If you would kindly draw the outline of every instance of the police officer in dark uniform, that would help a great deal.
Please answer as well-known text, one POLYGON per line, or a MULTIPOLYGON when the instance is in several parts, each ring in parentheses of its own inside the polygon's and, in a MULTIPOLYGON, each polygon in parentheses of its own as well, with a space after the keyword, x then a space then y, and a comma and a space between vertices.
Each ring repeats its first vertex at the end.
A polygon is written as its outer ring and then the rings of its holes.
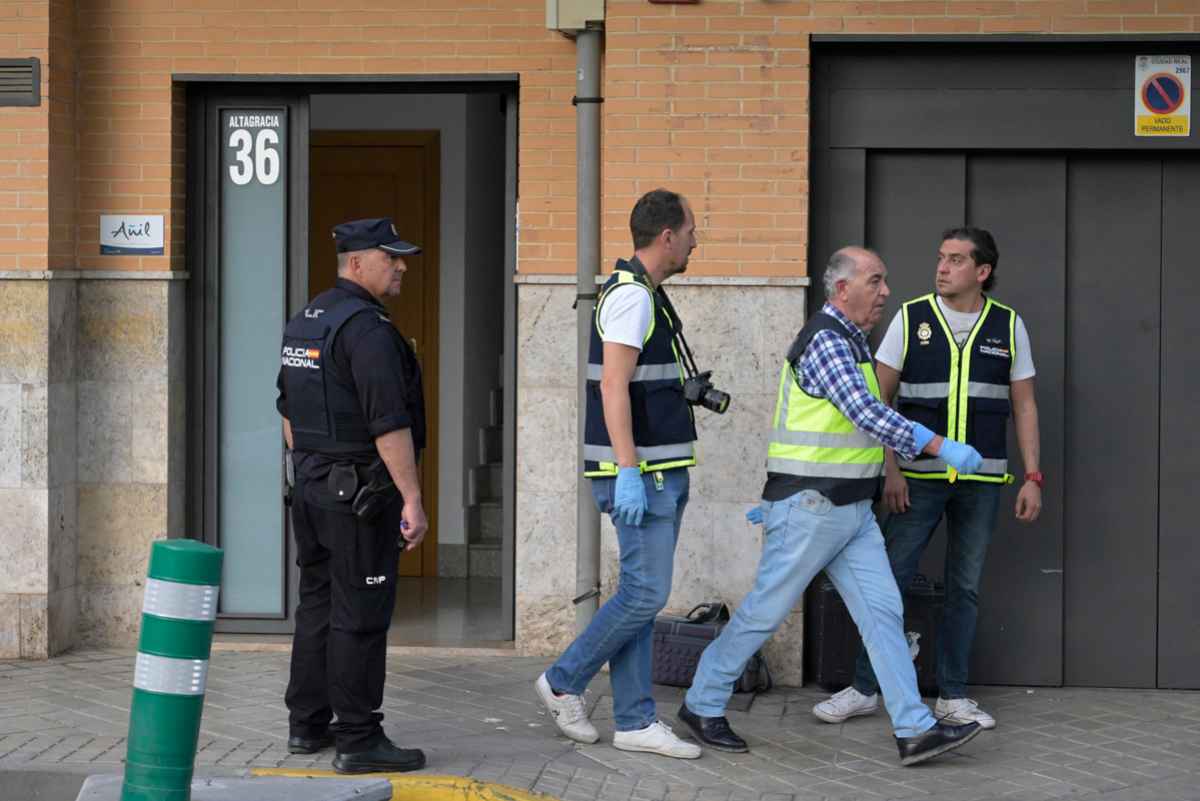
POLYGON ((300 569, 300 593, 286 702, 289 709, 289 752, 308 754, 336 744, 333 766, 340 773, 416 770, 425 765, 421 750, 397 748, 384 734, 381 726, 387 631, 393 615, 399 554, 418 546, 428 529, 416 466, 426 439, 420 370, 414 352, 392 323, 381 299, 398 295, 406 266, 403 257, 421 253, 420 248, 400 239, 390 218, 351 221, 334 227, 339 272, 335 287, 315 297, 303 311, 288 322, 283 335, 277 402, 287 443, 289 494, 300 569))

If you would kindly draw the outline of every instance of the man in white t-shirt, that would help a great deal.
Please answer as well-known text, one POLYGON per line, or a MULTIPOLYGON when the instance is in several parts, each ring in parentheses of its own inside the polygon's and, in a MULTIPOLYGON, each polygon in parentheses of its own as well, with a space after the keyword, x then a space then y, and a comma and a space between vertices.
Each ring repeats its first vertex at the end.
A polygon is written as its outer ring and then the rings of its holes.
POLYGON ((590 338, 583 436, 583 475, 590 480, 593 499, 601 513, 610 515, 616 531, 621 568, 616 591, 550 668, 537 679, 536 690, 561 733, 578 742, 595 743, 600 735, 589 719, 583 692, 606 662, 610 668, 615 748, 687 759, 700 758, 701 747, 678 737, 658 716, 651 683, 653 622, 670 595, 675 550, 689 493, 689 468, 696 464, 694 418, 683 388, 684 369, 675 341, 681 338, 681 324, 661 284, 684 270, 697 243, 695 217, 685 197, 665 189, 655 189, 640 197, 629 217, 635 255, 628 260, 620 259, 600 292, 590 338))
MULTIPOLYGON (((977 722, 984 728, 994 728, 995 720, 966 695, 969 657, 977 618, 979 586, 1004 484, 1012 482, 1007 456, 1007 420, 1011 411, 1025 472, 1015 506, 1015 518, 1029 524, 1038 518, 1042 506, 1038 419, 1034 390, 1035 370, 1026 326, 1016 312, 990 298, 999 256, 993 237, 984 229, 965 227, 945 231, 939 248, 934 293, 908 301, 892 321, 876 353, 876 369, 883 400, 895 402, 901 413, 942 435, 967 442, 983 455, 983 467, 975 474, 963 475, 934 457, 922 455, 910 461, 899 460, 890 449, 886 451, 884 502, 890 514, 882 528, 897 585, 904 590, 916 574, 921 556, 943 515, 947 519, 948 542, 945 570, 946 598, 938 634, 937 677, 939 692, 934 715, 951 723, 977 722)), ((824 722, 838 723, 857 715, 871 714, 878 709, 878 684, 865 651, 860 653, 853 684, 813 708, 814 714, 824 722)))

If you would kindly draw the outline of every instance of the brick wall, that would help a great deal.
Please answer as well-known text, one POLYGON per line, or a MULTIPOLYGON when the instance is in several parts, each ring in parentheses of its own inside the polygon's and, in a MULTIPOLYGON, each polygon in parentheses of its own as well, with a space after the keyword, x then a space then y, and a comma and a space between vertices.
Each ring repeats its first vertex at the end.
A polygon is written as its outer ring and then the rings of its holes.
POLYGON ((50 0, 48 32, 49 46, 49 61, 47 68, 49 79, 49 94, 43 100, 48 116, 48 147, 49 161, 45 174, 47 189, 48 230, 47 257, 50 269, 75 269, 76 243, 76 168, 75 59, 75 0, 50 0))
MULTIPOLYGON (((49 158, 48 107, 45 102, 39 107, 0 107, 0 270, 41 270, 47 267, 48 214, 47 179, 49 158)), ((50 49, 49 25, 50 4, 44 0, 0 0, 0 54, 10 57, 36 57, 42 60, 41 89, 43 99, 50 93, 50 76, 46 66, 50 49)))
POLYGON ((689 274, 804 275, 807 243, 808 37, 810 33, 1103 33, 1198 30, 1200 0, 981 0, 970 2, 923 0, 876 0, 857 2, 810 2, 806 0, 705 0, 695 5, 655 5, 643 0, 611 0, 607 3, 604 153, 604 267, 629 251, 628 214, 638 195, 661 184, 688 194, 696 214, 701 246, 693 256, 689 274))
MULTIPOLYGON (((538 164, 573 164, 574 128, 571 100, 574 83, 574 49, 570 41, 544 29, 544 4, 539 0, 426 0, 419 2, 368 0, 102 0, 78 3, 80 120, 78 264, 83 268, 162 270, 183 267, 183 88, 171 86, 171 73, 324 74, 520 73, 520 136, 524 151, 520 190, 523 241, 574 236, 555 215, 574 208, 574 172, 564 177, 539 173, 538 164), (165 214, 170 236, 164 257, 98 256, 98 214, 123 211, 165 214)), ((571 253, 527 253, 523 268, 530 271, 573 270, 571 253)))
MULTIPOLYGON (((5 52, 44 58, 42 108, 0 110, 0 269, 67 267, 158 270, 182 267, 184 89, 171 86, 171 72, 264 74, 513 72, 521 74, 521 207, 520 270, 568 273, 574 270, 574 47, 568 39, 544 29, 541 0, 268 0, 0 0, 0 40, 5 52), (165 214, 170 231, 165 257, 98 257, 98 214, 123 211, 165 214)), ((677 188, 694 200, 703 244, 693 261, 696 274, 803 275, 807 234, 808 35, 812 32, 885 33, 1113 32, 1194 31, 1200 18, 1200 0, 1030 0, 815 2, 804 0, 707 0, 695 5, 656 5, 640 0, 609 0, 607 25, 604 124, 604 261, 628 253, 627 214, 638 194, 659 184, 677 188)))
POLYGON ((690 274, 803 275, 806 223, 808 115, 808 34, 790 23, 810 10, 808 3, 770 2, 707 2, 694 6, 653 5, 635 0, 610 0, 608 5, 605 89, 605 261, 629 252, 628 214, 637 196, 662 184, 690 197, 702 245, 693 256, 690 274))

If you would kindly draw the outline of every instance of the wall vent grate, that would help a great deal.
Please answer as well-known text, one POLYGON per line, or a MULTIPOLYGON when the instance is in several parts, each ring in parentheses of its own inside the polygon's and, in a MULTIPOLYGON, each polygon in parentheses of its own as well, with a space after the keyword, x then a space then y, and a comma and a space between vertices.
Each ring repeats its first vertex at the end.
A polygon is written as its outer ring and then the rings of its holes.
POLYGON ((0 58, 0 106, 37 106, 41 105, 40 82, 40 61, 36 58, 0 58))

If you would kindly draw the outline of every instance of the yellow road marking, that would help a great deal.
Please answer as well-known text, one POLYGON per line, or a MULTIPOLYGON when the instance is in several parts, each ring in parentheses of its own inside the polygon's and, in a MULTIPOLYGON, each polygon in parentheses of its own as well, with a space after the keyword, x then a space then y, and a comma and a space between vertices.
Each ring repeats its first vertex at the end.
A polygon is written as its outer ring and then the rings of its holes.
POLYGON ((392 785, 392 801, 557 801, 553 797, 504 785, 458 776, 397 773, 340 774, 330 770, 310 770, 290 768, 253 768, 250 775, 267 777, 330 778, 349 779, 364 778, 387 779, 392 785))

